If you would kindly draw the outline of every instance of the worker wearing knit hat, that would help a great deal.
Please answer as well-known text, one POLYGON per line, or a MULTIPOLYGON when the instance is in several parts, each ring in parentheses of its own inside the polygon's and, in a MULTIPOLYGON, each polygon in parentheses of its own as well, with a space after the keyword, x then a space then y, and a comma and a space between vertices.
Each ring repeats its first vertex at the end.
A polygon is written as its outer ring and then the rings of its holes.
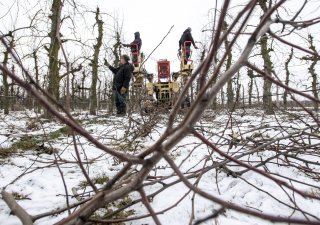
POLYGON ((130 60, 130 57, 127 55, 125 54, 120 57, 122 58, 127 62, 131 61, 130 60))

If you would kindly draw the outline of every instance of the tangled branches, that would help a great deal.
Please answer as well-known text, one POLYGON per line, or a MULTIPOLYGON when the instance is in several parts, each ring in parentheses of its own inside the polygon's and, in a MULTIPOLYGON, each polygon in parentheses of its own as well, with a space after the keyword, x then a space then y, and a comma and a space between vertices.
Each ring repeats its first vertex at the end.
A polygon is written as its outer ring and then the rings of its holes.
MULTIPOLYGON (((89 131, 38 85, 13 51, 8 47, 4 37, 1 37, 2 44, 7 47, 10 53, 27 76, 27 80, 22 79, 4 65, 0 63, 0 70, 36 98, 40 104, 62 123, 68 126, 71 145, 76 157, 66 160, 61 153, 54 153, 51 163, 57 167, 64 185, 66 204, 64 208, 32 216, 23 207, 17 206, 9 192, 3 190, 2 195, 10 208, 25 224, 31 224, 38 219, 66 211, 70 212, 64 218, 56 222, 57 225, 99 223, 117 223, 149 218, 156 224, 161 224, 162 214, 166 215, 185 201, 191 209, 188 218, 183 218, 184 222, 199 224, 208 220, 225 217, 233 211, 270 221, 303 224, 320 224, 319 213, 312 210, 320 205, 319 174, 319 123, 317 115, 303 107, 299 113, 287 112, 283 114, 265 115, 253 110, 242 113, 237 111, 226 116, 207 110, 212 100, 231 78, 243 68, 247 67, 284 89, 292 96, 295 94, 319 103, 319 100, 284 84, 278 79, 276 73, 271 74, 250 62, 249 57, 263 35, 277 36, 269 26, 279 24, 294 29, 303 29, 318 23, 319 19, 298 22, 279 19, 278 10, 286 1, 271 2, 259 22, 251 20, 254 12, 262 1, 250 0, 236 16, 226 31, 221 31, 228 12, 230 1, 226 0, 223 4, 207 56, 191 76, 170 113, 168 120, 164 117, 157 121, 164 120, 159 127, 148 127, 148 120, 142 125, 147 131, 143 138, 146 144, 132 152, 132 143, 141 136, 137 130, 136 137, 120 151, 113 147, 108 147, 109 141, 96 135, 94 131, 89 131), (89 175, 90 163, 86 155, 91 153, 92 149, 88 150, 84 148, 86 142, 102 154, 93 161, 114 160, 120 168, 115 172, 109 173, 107 179, 100 183, 89 175), (74 193, 78 200, 70 202, 69 187, 65 179, 65 175, 61 166, 76 163, 79 167, 87 184, 80 194, 74 193), (256 25, 237 59, 228 70, 223 71, 228 52, 232 51, 249 21, 256 25), (179 114, 181 104, 190 85, 200 77, 203 84, 190 108, 183 115, 179 114), (135 215, 124 218, 114 218, 120 213, 129 208, 141 208, 142 204, 146 210, 135 215), (98 213, 99 209, 105 208, 110 209, 112 205, 128 196, 134 199, 102 215, 98 213), (201 207, 200 199, 206 207, 211 207, 213 211, 199 219, 197 209, 201 207), (272 203, 284 209, 283 213, 270 210, 272 203), (230 43, 219 57, 224 41, 229 36, 230 43), (182 190, 181 197, 173 194, 178 190, 182 190), (236 189, 236 185, 247 190, 236 189), (313 203, 310 208, 305 205, 313 203)), ((287 45, 318 57, 317 53, 302 49, 295 44, 284 41, 287 45)), ((138 119, 132 117, 133 122, 138 119)))

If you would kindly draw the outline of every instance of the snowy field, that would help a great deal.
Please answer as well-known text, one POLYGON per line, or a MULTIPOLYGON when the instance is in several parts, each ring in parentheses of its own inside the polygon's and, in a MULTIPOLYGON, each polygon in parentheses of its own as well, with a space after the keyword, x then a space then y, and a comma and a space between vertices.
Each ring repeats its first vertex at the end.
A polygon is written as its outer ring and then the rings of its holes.
MULTIPOLYGON (((84 193, 83 198, 91 196, 90 187, 85 185, 85 179, 78 164, 72 138, 63 124, 56 122, 51 122, 39 117, 34 112, 15 112, 8 115, 0 114, 0 187, 13 194, 21 206, 31 215, 37 215, 66 206, 66 195, 69 194, 69 204, 77 203, 77 199, 73 195, 72 188, 76 188, 79 193, 84 193), (14 145, 22 140, 35 141, 34 146, 22 150, 14 145), (12 148, 14 152, 6 154, 3 152, 12 148), (65 190, 61 174, 62 172, 67 189, 65 190)), ((320 165, 320 152, 316 152, 320 140, 317 136, 319 132, 313 119, 305 113, 294 111, 284 114, 280 112, 269 117, 257 110, 239 111, 231 115, 223 111, 213 114, 208 111, 197 125, 196 129, 225 152, 250 165, 258 165, 258 168, 290 184, 298 190, 320 197, 320 165), (314 148, 294 152, 294 156, 288 151, 286 156, 277 153, 301 146, 300 141, 305 141, 314 148), (251 153, 261 142, 267 142, 278 138, 278 141, 251 153), (312 130, 315 134, 307 141, 305 135, 312 130)), ((169 153, 183 173, 192 176, 203 170, 203 175, 188 179, 191 183, 196 183, 199 188, 221 199, 253 210, 278 216, 315 220, 320 218, 320 201, 315 199, 307 199, 267 178, 229 161, 220 166, 215 166, 226 159, 213 151, 192 135, 186 137, 169 153)), ((168 184, 172 185, 153 197, 151 204, 156 212, 167 209, 179 201, 177 205, 163 214, 159 214, 160 221, 166 225, 181 225, 190 224, 190 217, 194 217, 194 221, 204 218, 220 208, 220 206, 193 193, 176 177, 166 161, 161 160, 145 182, 145 189, 148 194, 154 193, 168 184), (162 182, 154 182, 156 179, 162 182)), ((84 128, 101 142, 120 151, 140 152, 156 141, 164 130, 166 117, 160 118, 154 127, 144 135, 138 132, 143 121, 138 114, 129 118, 115 117, 100 112, 99 116, 91 116, 86 113, 78 113, 74 115, 84 128)), ((91 178, 112 177, 125 165, 98 149, 85 139, 77 135, 77 145, 86 168, 91 178)), ((254 225, 275 224, 270 222, 227 209, 217 219, 208 221, 202 224, 239 225, 254 225)), ((0 220, 2 225, 16 225, 21 223, 17 217, 10 214, 10 210, 1 197, 0 202, 0 220)), ((53 224, 66 216, 67 212, 37 220, 35 224, 42 225, 53 224)), ((142 203, 138 203, 125 210, 132 213, 131 217, 145 215, 147 211, 142 203)), ((154 224, 152 218, 145 218, 125 223, 134 225, 154 224)), ((139 199, 140 195, 135 192, 129 196, 131 200, 139 199)), ((103 182, 96 187, 102 187, 103 182)))

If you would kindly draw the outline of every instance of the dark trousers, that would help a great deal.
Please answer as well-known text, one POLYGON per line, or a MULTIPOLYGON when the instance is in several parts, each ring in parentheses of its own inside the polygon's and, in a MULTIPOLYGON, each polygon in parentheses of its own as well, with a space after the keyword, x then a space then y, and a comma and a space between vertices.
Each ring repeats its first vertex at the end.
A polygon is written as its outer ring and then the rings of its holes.
MULTIPOLYGON (((136 68, 139 64, 138 59, 139 52, 137 56, 137 54, 132 54, 132 63, 136 68)), ((135 51, 134 53, 136 53, 135 51)))
POLYGON ((128 94, 128 93, 121 94, 120 91, 114 91, 115 103, 117 109, 117 113, 120 114, 125 114, 126 112, 126 101, 128 94))
POLYGON ((186 52, 187 50, 186 55, 185 62, 183 63, 187 64, 187 61, 190 57, 190 50, 191 46, 186 46, 186 50, 185 48, 186 52))

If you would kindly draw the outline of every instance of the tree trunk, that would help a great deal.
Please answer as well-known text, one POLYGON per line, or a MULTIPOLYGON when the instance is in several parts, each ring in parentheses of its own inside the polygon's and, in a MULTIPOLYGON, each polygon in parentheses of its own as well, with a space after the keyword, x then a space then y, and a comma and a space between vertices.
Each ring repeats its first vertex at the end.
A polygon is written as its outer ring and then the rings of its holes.
MULTIPOLYGON (((225 99, 223 87, 220 92, 221 100, 221 108, 225 107, 224 106, 225 99)), ((214 97, 213 102, 213 110, 216 110, 218 105, 217 104, 217 97, 214 97)))
POLYGON ((49 72, 48 91, 52 96, 54 98, 59 101, 59 83, 60 79, 59 74, 59 60, 58 56, 60 48, 60 45, 58 35, 60 35, 60 24, 61 20, 60 9, 62 5, 62 4, 61 0, 53 0, 52 4, 51 9, 52 14, 49 17, 51 21, 51 30, 49 34, 50 39, 51 39, 50 43, 49 54, 49 72))
MULTIPOLYGON (((311 60, 312 62, 308 70, 312 78, 312 91, 314 98, 319 99, 317 87, 318 83, 317 74, 315 71, 315 67, 318 61, 319 60, 315 57, 313 57, 308 60, 311 60)), ((316 49, 313 43, 313 38, 310 34, 308 37, 310 45, 309 49, 310 48, 313 51, 317 53, 316 49)), ((317 111, 319 110, 319 106, 318 102, 314 101, 314 110, 317 111)))
MULTIPOLYGON (((230 79, 227 84, 227 106, 230 112, 234 111, 235 107, 234 106, 234 98, 233 85, 233 81, 234 80, 230 79)), ((231 67, 232 59, 232 52, 230 51, 228 52, 227 53, 227 58, 226 67, 226 71, 231 67)), ((227 51, 229 44, 228 38, 225 38, 224 43, 226 51, 227 51)), ((224 32, 227 30, 228 26, 229 25, 225 22, 224 23, 223 30, 224 32)))
POLYGON ((71 104, 70 87, 70 67, 68 62, 66 62, 67 69, 67 73, 65 85, 65 103, 66 109, 69 113, 71 108, 71 104))
MULTIPOLYGON (((9 90, 8 96, 11 96, 9 101, 9 106, 11 109, 11 111, 13 111, 17 110, 17 104, 18 96, 20 96, 19 89, 17 89, 17 93, 15 93, 14 86, 14 81, 7 85, 10 87, 10 92, 9 90)), ((15 69, 14 65, 12 65, 11 70, 12 74, 15 74, 15 69)), ((27 108, 30 109, 30 103, 27 103, 27 108)), ((23 96, 23 92, 21 96, 22 98, 23 96)))
POLYGON ((117 30, 116 35, 116 42, 113 46, 113 50, 114 62, 114 66, 117 67, 118 67, 120 63, 121 51, 121 45, 120 34, 117 30))
POLYGON ((74 110, 75 108, 75 103, 74 105, 76 98, 75 100, 76 90, 76 86, 75 79, 76 75, 73 73, 72 72, 71 85, 71 104, 72 102, 71 107, 71 109, 74 110))
MULTIPOLYGON (((271 59, 270 52, 271 51, 268 47, 268 36, 265 34, 261 37, 260 42, 261 52, 264 63, 264 67, 267 74, 271 76, 272 74, 272 69, 273 67, 271 59)), ((263 91, 263 107, 266 114, 273 114, 272 94, 271 92, 272 82, 269 80, 264 78, 263 91)), ((259 0, 260 6, 262 10, 266 13, 268 9, 267 8, 267 0, 259 0)))
POLYGON ((98 78, 98 85, 97 100, 97 109, 100 110, 102 109, 100 104, 101 100, 101 85, 102 87, 101 82, 98 78))
MULTIPOLYGON (((37 53, 35 50, 33 53, 34 64, 35 72, 35 79, 36 83, 40 86, 39 79, 39 73, 38 58, 37 53)), ((33 104, 35 108, 36 112, 40 113, 41 111, 41 109, 37 103, 36 105, 33 99, 34 104, 33 102, 33 104)))
POLYGON ((250 79, 248 91, 248 103, 250 107, 252 105, 252 101, 253 87, 253 71, 249 69, 247 72, 248 75, 250 79))
MULTIPOLYGON (((212 99, 212 110, 216 110, 217 108, 217 95, 215 95, 212 99)), ((223 107, 224 104, 224 97, 223 88, 220 90, 221 94, 220 92, 221 96, 221 103, 223 107)), ((213 85, 215 84, 217 80, 217 76, 216 76, 213 81, 212 84, 213 85)), ((215 65, 217 65, 218 60, 215 56, 215 65)), ((200 88, 201 90, 201 86, 200 84, 200 88)))
POLYGON ((240 85, 242 86, 242 108, 246 107, 245 106, 245 90, 244 85, 240 85))
MULTIPOLYGON (((291 48, 291 52, 288 58, 285 63, 286 76, 285 81, 285 85, 289 86, 290 73, 289 68, 289 64, 292 59, 293 55, 293 48, 291 48)), ((284 108, 287 109, 287 98, 288 92, 286 88, 283 95, 283 100, 284 108)))
POLYGON ((234 111, 236 107, 239 107, 240 105, 241 89, 240 79, 240 75, 238 72, 237 76, 236 87, 236 96, 233 106, 230 110, 230 111, 234 111))
MULTIPOLYGON (((9 114, 9 105, 10 107, 9 100, 9 91, 8 76, 4 71, 3 73, 3 87, 4 91, 3 102, 4 114, 9 114)), ((3 65, 6 66, 7 66, 9 58, 9 50, 11 50, 13 47, 14 43, 14 39, 12 36, 11 39, 9 43, 9 48, 11 49, 8 49, 4 52, 4 56, 3 65)))
POLYGON ((257 101, 259 105, 260 103, 260 94, 258 85, 256 79, 254 79, 254 83, 256 88, 257 96, 257 101))
POLYGON ((86 98, 84 86, 85 82, 86 75, 86 71, 84 70, 82 74, 83 75, 81 81, 81 90, 80 88, 81 92, 80 90, 81 94, 81 97, 80 97, 83 102, 86 98))
POLYGON ((96 87, 97 89, 98 71, 99 55, 100 49, 102 45, 103 31, 103 22, 100 18, 99 20, 100 12, 98 7, 97 9, 95 18, 98 26, 98 34, 97 43, 98 44, 94 45, 94 53, 92 63, 92 79, 90 93, 90 114, 92 115, 96 115, 97 107, 97 94, 96 87))

